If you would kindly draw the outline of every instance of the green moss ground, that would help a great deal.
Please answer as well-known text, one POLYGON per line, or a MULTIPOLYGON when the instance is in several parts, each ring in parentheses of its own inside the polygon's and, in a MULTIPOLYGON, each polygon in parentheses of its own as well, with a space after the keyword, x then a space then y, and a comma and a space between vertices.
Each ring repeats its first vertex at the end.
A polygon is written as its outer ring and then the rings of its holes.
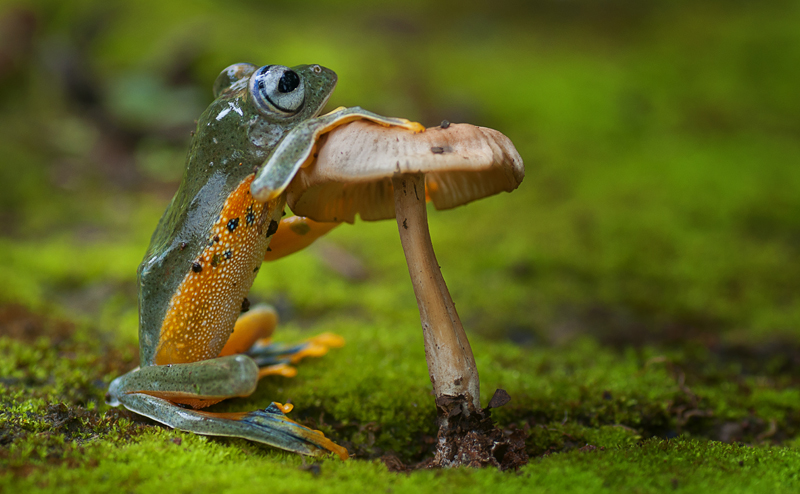
POLYGON ((394 7, 350 0, 335 9, 312 1, 272 9, 252 3, 142 2, 112 7, 89 0, 67 4, 46 1, 1 8, 0 86, 0 253, 0 491, 288 491, 428 491, 659 492, 795 492, 800 485, 800 264, 800 92, 800 10, 794 2, 762 2, 756 7, 727 2, 491 2, 470 4, 410 2, 394 7), (244 60, 265 63, 320 63, 338 71, 341 81, 330 105, 358 106, 435 125, 444 118, 494 127, 512 137, 526 163, 526 180, 516 192, 429 216, 436 253, 475 349, 485 404, 496 388, 507 389, 513 401, 492 413, 502 427, 523 430, 531 462, 516 472, 462 470, 390 472, 383 462, 413 464, 431 453, 435 416, 415 304, 394 222, 346 224, 306 251, 264 267, 249 299, 276 305, 283 320, 278 338, 291 342, 326 330, 342 334, 348 345, 301 366, 297 378, 264 380, 254 395, 215 406, 220 411, 250 410, 277 401, 295 403, 294 418, 322 430, 353 453, 353 461, 309 460, 241 440, 204 438, 166 429, 103 403, 106 384, 138 362, 135 272, 156 222, 175 188, 192 124, 209 100, 211 83, 221 67, 244 60))

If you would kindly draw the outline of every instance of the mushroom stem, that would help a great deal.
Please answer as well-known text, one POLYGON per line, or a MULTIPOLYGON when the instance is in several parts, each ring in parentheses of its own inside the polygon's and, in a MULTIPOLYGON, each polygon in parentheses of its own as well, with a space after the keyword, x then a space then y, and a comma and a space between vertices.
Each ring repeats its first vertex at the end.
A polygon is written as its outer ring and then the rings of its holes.
MULTIPOLYGON (((392 178, 396 216, 400 237, 417 301, 423 330, 426 358, 430 375, 438 405, 440 397, 446 396, 457 398, 479 410, 479 377, 471 348, 436 259, 429 232, 427 218, 424 174, 412 174, 397 174, 392 178)), ((466 416, 471 410, 465 409, 466 416)))

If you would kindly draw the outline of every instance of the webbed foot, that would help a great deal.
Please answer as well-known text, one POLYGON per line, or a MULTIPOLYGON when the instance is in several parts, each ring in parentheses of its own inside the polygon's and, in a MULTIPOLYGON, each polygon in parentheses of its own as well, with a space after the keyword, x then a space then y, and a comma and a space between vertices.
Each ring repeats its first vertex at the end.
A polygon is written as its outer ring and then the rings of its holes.
POLYGON ((252 359, 244 355, 235 355, 186 364, 147 366, 132 371, 114 380, 109 387, 107 401, 111 406, 123 405, 129 410, 171 427, 204 435, 239 437, 306 455, 320 456, 333 452, 343 459, 348 457, 346 449, 333 443, 321 433, 288 419, 285 414, 292 409, 292 405, 283 405, 273 402, 267 409, 251 412, 219 413, 196 410, 232 397, 250 395, 256 387, 261 371, 252 359))
POLYGON ((271 337, 278 323, 278 315, 273 307, 266 305, 258 305, 238 318, 233 333, 220 353, 220 357, 238 354, 244 354, 252 358, 261 370, 260 377, 267 375, 281 375, 292 378, 296 372, 288 364, 295 364, 306 357, 319 357, 325 355, 330 348, 336 348, 344 346, 344 338, 331 333, 323 333, 298 344, 272 343, 271 337))
MULTIPOLYGON (((273 343, 266 339, 257 341, 245 354, 252 358, 261 369, 281 365, 296 364, 305 357, 320 357, 326 354, 330 349, 344 346, 344 340, 341 336, 331 333, 323 333, 298 344, 273 343)), ((281 372, 274 373, 285 375, 281 372)))
POLYGON ((324 456, 329 453, 335 453, 340 459, 345 460, 349 457, 347 450, 326 438, 322 432, 308 428, 289 419, 284 413, 291 410, 291 405, 283 405, 274 402, 264 409, 250 412, 218 413, 182 408, 164 399, 155 396, 139 393, 132 393, 119 398, 126 408, 173 428, 203 435, 238 437, 262 443, 285 450, 311 456, 324 456))

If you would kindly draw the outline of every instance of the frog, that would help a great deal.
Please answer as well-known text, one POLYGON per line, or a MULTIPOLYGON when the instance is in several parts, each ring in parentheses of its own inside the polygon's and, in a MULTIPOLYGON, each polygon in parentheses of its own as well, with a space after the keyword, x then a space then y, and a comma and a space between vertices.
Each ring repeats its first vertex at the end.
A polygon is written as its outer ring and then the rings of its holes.
POLYGON ((313 161, 315 147, 323 134, 344 123, 364 118, 386 126, 398 126, 418 130, 419 123, 381 116, 358 107, 342 108, 320 115, 339 80, 335 72, 320 65, 283 66, 236 63, 223 70, 213 84, 214 99, 196 123, 179 188, 160 219, 138 271, 140 366, 110 382, 106 401, 173 428, 203 435, 239 437, 303 455, 324 456, 333 453, 345 461, 350 453, 321 433, 287 418, 294 405, 272 402, 265 408, 247 412, 211 412, 204 409, 225 399, 252 395, 260 378, 275 375, 292 377, 298 373, 294 365, 307 356, 321 356, 344 341, 336 335, 322 334, 295 345, 275 343, 271 339, 277 325, 277 312, 269 306, 249 307, 247 295, 263 263, 297 252, 338 225, 286 214, 286 188, 297 170, 313 161))

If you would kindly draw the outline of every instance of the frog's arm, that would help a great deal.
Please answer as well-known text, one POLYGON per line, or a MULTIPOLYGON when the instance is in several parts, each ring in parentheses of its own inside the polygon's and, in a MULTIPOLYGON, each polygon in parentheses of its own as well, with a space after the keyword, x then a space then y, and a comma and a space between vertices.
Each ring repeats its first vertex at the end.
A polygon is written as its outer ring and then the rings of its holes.
POLYGON ((342 223, 334 222, 317 222, 307 218, 299 216, 291 216, 281 220, 276 232, 271 238, 270 244, 264 257, 264 261, 271 261, 276 260, 305 248, 337 226, 342 223))
POLYGON ((421 132, 426 130, 421 124, 400 118, 385 117, 357 107, 346 108, 340 107, 330 113, 308 120, 297 125, 281 142, 264 164, 251 185, 251 193, 255 199, 265 202, 274 198, 282 193, 300 168, 313 161, 313 151, 319 137, 341 125, 355 120, 364 119, 372 121, 385 126, 396 126, 408 129, 415 132, 421 132))

